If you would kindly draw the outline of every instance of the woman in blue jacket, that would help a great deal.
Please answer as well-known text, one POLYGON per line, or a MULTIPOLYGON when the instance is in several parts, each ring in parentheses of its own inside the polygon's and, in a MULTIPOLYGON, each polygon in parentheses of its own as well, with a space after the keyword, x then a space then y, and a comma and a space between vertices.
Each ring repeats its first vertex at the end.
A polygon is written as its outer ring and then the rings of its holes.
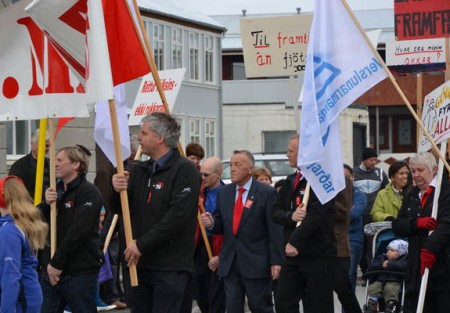
POLYGON ((44 247, 48 228, 47 224, 42 221, 40 211, 34 206, 31 198, 22 181, 17 176, 7 176, 0 180, 0 210, 1 216, 0 223, 0 313, 25 312, 29 313, 40 312, 43 297, 36 270, 37 260, 35 250, 44 247))

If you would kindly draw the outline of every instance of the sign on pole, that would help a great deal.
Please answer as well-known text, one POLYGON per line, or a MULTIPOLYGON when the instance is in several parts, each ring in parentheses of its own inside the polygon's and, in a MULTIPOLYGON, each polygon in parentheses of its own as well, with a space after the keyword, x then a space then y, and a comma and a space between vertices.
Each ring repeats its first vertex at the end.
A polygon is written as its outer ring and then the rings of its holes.
POLYGON ((241 19, 240 24, 245 65, 246 77, 269 77, 298 75, 305 70, 306 54, 312 20, 312 15, 297 15, 291 16, 261 18, 241 19))
MULTIPOLYGON (((422 118, 422 123, 433 140, 436 144, 440 143, 450 137, 450 80, 434 90, 425 97, 422 118)), ((430 142, 421 129, 419 137, 418 150, 420 152, 429 150, 432 146, 430 142)))
POLYGON ((405 40, 431 38, 450 37, 450 1, 446 0, 423 0, 419 1, 397 0, 394 3, 394 11, 395 35, 398 40, 405 40))
POLYGON ((405 40, 399 41, 391 39, 386 42, 386 63, 394 73, 424 72, 441 71, 445 70, 445 38, 433 38, 431 39, 405 40))
MULTIPOLYGON (((155 81, 151 73, 149 73, 143 77, 128 122, 130 126, 135 125, 139 125, 143 117, 154 112, 164 112, 166 111, 157 89, 155 81)), ((184 68, 177 69, 158 71, 161 82, 169 107, 169 112, 172 112, 182 82, 186 71, 185 67, 184 68)))

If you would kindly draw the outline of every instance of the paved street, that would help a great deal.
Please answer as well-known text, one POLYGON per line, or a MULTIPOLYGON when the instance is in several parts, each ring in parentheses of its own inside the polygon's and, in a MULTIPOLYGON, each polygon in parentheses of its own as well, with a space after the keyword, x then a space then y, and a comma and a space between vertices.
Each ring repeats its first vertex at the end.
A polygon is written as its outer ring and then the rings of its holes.
MULTIPOLYGON (((365 298, 366 287, 357 286, 356 292, 357 296, 358 299, 361 306, 362 307, 365 302, 364 296, 365 298)), ((341 311, 341 306, 338 299, 337 298, 335 294, 335 300, 334 302, 335 306, 335 310, 334 308, 335 313, 340 313, 341 311)), ((109 311, 107 312, 124 313, 128 313, 130 312, 129 308, 124 310, 115 310, 109 311)), ((196 305, 194 300, 194 303, 192 313, 200 313, 200 311, 196 305)), ((251 311, 247 311, 245 312, 249 312, 251 311)), ((228 312, 231 313, 233 312, 228 312)))

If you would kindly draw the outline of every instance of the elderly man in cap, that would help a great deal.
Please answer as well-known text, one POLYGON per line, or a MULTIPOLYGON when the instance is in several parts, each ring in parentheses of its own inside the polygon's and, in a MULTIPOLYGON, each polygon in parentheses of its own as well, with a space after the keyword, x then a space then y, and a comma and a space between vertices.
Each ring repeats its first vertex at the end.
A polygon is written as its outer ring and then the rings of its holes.
MULTIPOLYGON (((354 187, 360 191, 366 194, 367 200, 367 204, 363 214, 363 226, 371 222, 371 217, 370 213, 374 202, 376 198, 378 191, 384 188, 389 182, 387 175, 382 169, 375 166, 378 162, 378 154, 374 149, 367 147, 363 151, 361 164, 353 169, 354 181, 354 187)), ((360 263, 361 270, 364 273, 371 261, 371 253, 370 249, 371 243, 371 238, 366 238, 365 236, 362 255, 360 263)))

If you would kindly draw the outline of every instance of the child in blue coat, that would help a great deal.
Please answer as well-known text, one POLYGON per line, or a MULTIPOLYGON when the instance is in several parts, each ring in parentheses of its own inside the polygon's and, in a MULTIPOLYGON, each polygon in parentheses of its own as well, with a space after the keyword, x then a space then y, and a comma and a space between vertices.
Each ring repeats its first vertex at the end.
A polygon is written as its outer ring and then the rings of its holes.
POLYGON ((369 299, 368 308, 370 313, 378 312, 377 305, 378 297, 383 297, 386 304, 385 312, 388 313, 394 312, 398 302, 399 293, 403 279, 403 276, 395 273, 404 273, 406 269, 406 261, 408 250, 408 242, 400 239, 392 240, 387 247, 387 253, 381 255, 374 259, 367 272, 376 271, 380 272, 371 276, 371 283, 369 284, 368 291, 369 299))

